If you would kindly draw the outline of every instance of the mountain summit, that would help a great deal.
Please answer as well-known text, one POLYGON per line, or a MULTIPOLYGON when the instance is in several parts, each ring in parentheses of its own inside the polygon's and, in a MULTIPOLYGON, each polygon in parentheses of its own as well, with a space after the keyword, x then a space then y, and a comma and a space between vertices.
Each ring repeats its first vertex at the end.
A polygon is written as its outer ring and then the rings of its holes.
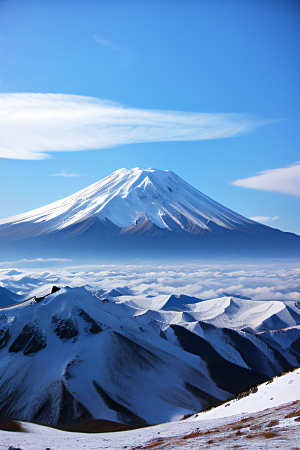
POLYGON ((56 231, 81 222, 94 216, 99 218, 102 222, 108 219, 121 229, 134 224, 138 224, 141 220, 149 222, 148 230, 151 222, 161 228, 175 231, 179 228, 197 235, 203 230, 211 230, 210 223, 229 229, 238 229, 254 222, 235 213, 206 196, 187 183, 171 171, 166 170, 134 168, 130 170, 122 169, 118 170, 102 180, 66 198, 24 214, 5 219, 0 221, 0 234, 15 234, 22 238, 56 231))
POLYGON ((27 213, 5 219, 0 221, 0 238, 6 242, 4 248, 16 248, 13 242, 18 241, 18 248, 25 247, 20 241, 30 243, 25 245, 31 252, 37 245, 43 249, 48 247, 47 254, 59 244, 59 253, 67 249, 67 253, 76 253, 87 256, 90 252, 104 256, 107 250, 121 253, 126 249, 134 254, 150 250, 159 258, 161 251, 182 256, 192 253, 199 256, 204 254, 230 256, 238 254, 258 253, 262 250, 280 257, 282 252, 286 255, 300 250, 300 237, 289 233, 283 233, 278 230, 259 224, 236 213, 216 202, 200 192, 171 171, 167 170, 133 168, 129 170, 123 169, 118 170, 102 180, 66 198, 27 213))

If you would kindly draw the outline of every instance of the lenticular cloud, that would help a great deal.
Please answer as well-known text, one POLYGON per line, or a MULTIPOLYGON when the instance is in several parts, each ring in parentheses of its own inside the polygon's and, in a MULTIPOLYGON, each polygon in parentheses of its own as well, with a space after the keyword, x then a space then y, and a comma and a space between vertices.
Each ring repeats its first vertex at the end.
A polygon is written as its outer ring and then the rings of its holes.
POLYGON ((131 108, 107 101, 100 100, 95 98, 60 94, 45 94, 18 93, 14 94, 0 94, 0 120, 1 124, 0 151, 0 157, 16 159, 43 159, 47 157, 49 152, 60 151, 77 151, 108 148, 118 145, 149 142, 206 140, 233 137, 248 132, 260 124, 241 114, 226 114, 222 113, 212 114, 140 109, 131 108))
MULTIPOLYGON (((241 179, 235 181, 231 183, 232 185, 244 187, 253 189, 269 191, 278 192, 284 193, 292 195, 300 196, 300 163, 298 162, 288 167, 274 169, 262 171, 258 175, 249 178, 241 179)), ((272 220, 276 220, 274 217, 272 220)))

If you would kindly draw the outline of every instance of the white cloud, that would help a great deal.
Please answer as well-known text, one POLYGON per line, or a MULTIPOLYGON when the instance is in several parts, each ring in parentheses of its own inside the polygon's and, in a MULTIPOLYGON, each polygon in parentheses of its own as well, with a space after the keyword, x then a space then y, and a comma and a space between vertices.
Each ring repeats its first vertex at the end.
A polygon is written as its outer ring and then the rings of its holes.
POLYGON ((0 124, 1 128, 0 143, 0 157, 5 158, 34 160, 48 158, 48 152, 65 151, 78 151, 94 149, 102 149, 120 145, 138 143, 172 141, 189 141, 228 138, 236 136, 249 132, 254 128, 267 122, 256 122, 241 114, 232 114, 218 113, 214 114, 138 109, 131 108, 107 101, 100 100, 95 98, 60 94, 43 94, 17 93, 15 94, 0 94, 0 124))
POLYGON ((57 261, 72 261, 71 259, 55 258, 46 258, 48 259, 41 258, 38 258, 30 260, 26 259, 23 259, 16 262, 26 262, 30 263, 35 262, 40 262, 57 261))
POLYGON ((44 258, 42 258, 31 259, 33 260, 24 259, 20 260, 11 262, 0 262, 0 265, 13 265, 21 263, 37 263, 56 262, 62 262, 73 261, 70 259, 52 258, 42 259, 44 258))
POLYGON ((258 222, 265 222, 271 219, 271 217, 265 216, 254 216, 249 218, 252 220, 258 222))
POLYGON ((284 193, 293 195, 300 196, 300 163, 298 162, 287 167, 262 171, 259 175, 248 178, 236 180, 231 183, 232 185, 244 187, 253 189, 271 191, 284 193))
POLYGON ((57 174, 52 174, 48 176, 55 176, 70 177, 75 177, 82 176, 81 174, 75 173, 67 173, 64 169, 62 172, 57 174))
POLYGON ((274 221, 279 219, 281 217, 279 216, 270 217, 266 216, 254 216, 250 218, 252 220, 258 222, 266 222, 270 220, 274 221))
POLYGON ((7 287, 24 293, 31 292, 33 283, 36 287, 49 283, 72 286, 88 286, 92 289, 103 289, 107 290, 119 287, 125 288, 135 295, 184 294, 205 299, 217 298, 224 295, 224 293, 242 295, 257 300, 283 300, 300 301, 300 270, 299 263, 290 263, 282 261, 271 264, 258 264, 255 260, 255 264, 243 265, 239 264, 205 265, 189 264, 178 266, 167 266, 139 265, 122 266, 112 265, 71 267, 53 271, 47 268, 47 272, 30 269, 23 269, 21 273, 11 272, 11 269, 0 269, 0 281, 7 287))

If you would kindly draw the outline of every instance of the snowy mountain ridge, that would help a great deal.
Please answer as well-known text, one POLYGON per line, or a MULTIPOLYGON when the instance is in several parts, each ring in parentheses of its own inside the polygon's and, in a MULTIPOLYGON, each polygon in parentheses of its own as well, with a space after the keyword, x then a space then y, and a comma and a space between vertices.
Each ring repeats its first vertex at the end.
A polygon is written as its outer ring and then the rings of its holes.
POLYGON ((187 296, 173 298, 169 310, 159 309, 169 302, 167 297, 146 299, 123 296, 107 298, 94 295, 83 287, 74 288, 47 286, 35 289, 18 303, 0 308, 0 389, 3 394, 0 398, 0 415, 32 422, 55 425, 68 425, 94 420, 104 420, 136 426, 175 420, 184 415, 202 411, 292 368, 300 365, 300 312, 289 302, 266 302, 254 302, 242 299, 234 300, 234 312, 227 307, 233 305, 231 297, 192 303, 187 311, 182 310, 187 296), (245 322, 248 329, 241 328, 245 322))

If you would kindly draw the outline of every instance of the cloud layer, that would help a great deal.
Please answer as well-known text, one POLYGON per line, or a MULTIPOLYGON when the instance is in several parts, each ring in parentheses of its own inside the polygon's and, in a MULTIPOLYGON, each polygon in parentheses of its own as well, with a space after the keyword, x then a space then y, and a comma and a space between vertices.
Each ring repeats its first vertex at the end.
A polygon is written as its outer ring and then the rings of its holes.
POLYGON ((231 183, 232 185, 244 187, 253 189, 271 191, 284 193, 293 195, 300 196, 300 163, 298 162, 288 167, 268 170, 263 171, 259 173, 259 175, 253 177, 242 179, 237 180, 231 183))
POLYGON ((0 121, 1 125, 0 146, 0 157, 5 158, 34 160, 47 158, 49 152, 64 151, 77 151, 108 148, 118 145, 149 142, 206 140, 226 138, 240 135, 249 132, 255 127, 262 124, 254 121, 244 115, 219 113, 215 114, 195 113, 155 110, 134 109, 110 102, 88 97, 58 94, 43 94, 18 93, 14 94, 0 94, 0 121))
POLYGON ((45 271, 33 269, 24 269, 12 270, 11 265, 6 269, 0 269, 0 284, 15 292, 27 294, 35 288, 47 284, 77 286, 86 286, 91 290, 119 288, 125 289, 134 295, 159 295, 184 294, 204 299, 208 299, 220 297, 226 293, 230 295, 235 294, 242 295, 257 300, 281 300, 300 301, 300 270, 299 263, 290 263, 281 261, 280 263, 266 264, 231 265, 227 264, 217 265, 199 265, 195 264, 175 266, 132 265, 128 266, 101 266, 75 267, 52 271, 45 271))

